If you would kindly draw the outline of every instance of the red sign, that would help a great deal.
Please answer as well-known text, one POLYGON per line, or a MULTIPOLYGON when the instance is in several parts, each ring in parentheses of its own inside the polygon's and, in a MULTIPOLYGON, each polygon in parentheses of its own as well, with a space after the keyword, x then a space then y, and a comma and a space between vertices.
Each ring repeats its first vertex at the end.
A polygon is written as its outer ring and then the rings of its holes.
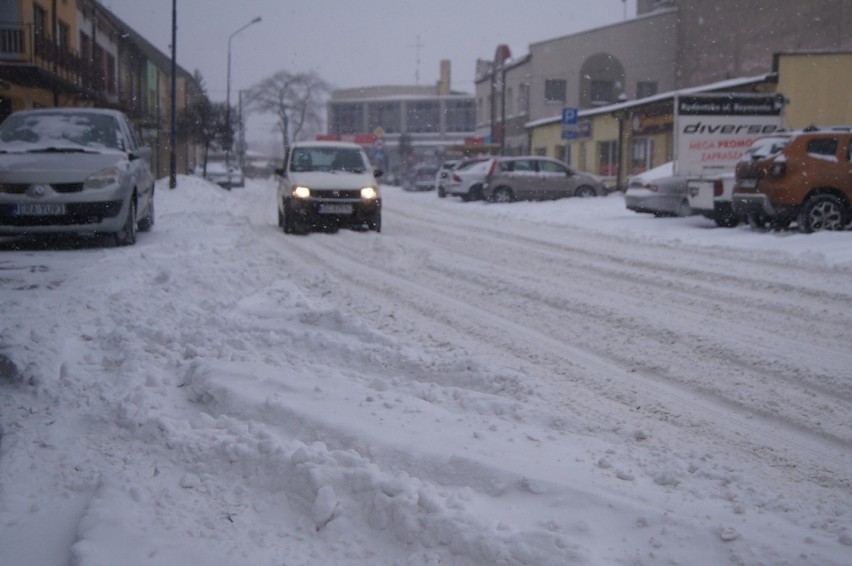
POLYGON ((375 143, 378 138, 375 134, 369 133, 360 133, 356 134, 320 134, 316 136, 316 141, 342 141, 355 143, 363 145, 370 145, 375 143))

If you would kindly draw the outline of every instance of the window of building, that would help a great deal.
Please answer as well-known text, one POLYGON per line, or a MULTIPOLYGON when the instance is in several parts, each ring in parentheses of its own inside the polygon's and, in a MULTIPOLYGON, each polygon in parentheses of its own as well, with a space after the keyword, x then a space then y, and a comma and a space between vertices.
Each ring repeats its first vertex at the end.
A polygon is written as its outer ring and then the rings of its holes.
POLYGON ((609 176, 613 177, 617 175, 617 145, 616 141, 605 141, 603 142, 598 142, 598 158, 599 170, 598 174, 602 176, 609 176))
POLYGON ((80 35, 80 55, 85 61, 91 58, 92 51, 91 40, 89 36, 85 33, 81 31, 79 35, 80 35))
POLYGON ((377 102, 368 104, 368 119, 367 132, 373 132, 377 127, 381 127, 386 133, 401 133, 401 103, 397 102, 377 102))
POLYGON ((440 103, 436 101, 419 101, 408 104, 407 109, 407 131, 411 133, 435 133, 440 132, 440 103))
POLYGON ((652 138, 636 137, 633 140, 632 148, 631 171, 634 174, 643 172, 651 168, 653 148, 653 142, 652 138))
POLYGON ((106 53, 106 86, 108 94, 115 94, 117 89, 116 76, 116 61, 114 56, 110 53, 106 53))
POLYGON ((446 132, 473 132, 475 129, 475 104, 473 100, 465 100, 463 101, 450 101, 446 102, 446 132))
POLYGON ((37 4, 33 4, 33 35, 35 52, 40 55, 45 55, 47 52, 47 45, 49 39, 47 35, 47 15, 46 10, 37 4))
POLYGON ((551 104, 564 104, 566 100, 566 80, 562 79, 545 79, 545 102, 551 104))
POLYGON ((363 106, 360 104, 336 104, 332 106, 331 129, 330 133, 337 134, 348 134, 361 133, 363 130, 363 106))
POLYGON ((557 159, 567 165, 571 165, 571 146, 567 144, 559 144, 554 147, 554 154, 557 159))
POLYGON ((507 87, 506 94, 506 111, 507 115, 512 115, 514 111, 513 103, 514 103, 513 91, 513 87, 507 87))
POLYGON ((525 83, 521 83, 518 87, 518 101, 517 103, 518 113, 523 114, 527 114, 529 110, 529 99, 530 85, 525 83))
POLYGON ((101 46, 94 42, 92 53, 91 67, 94 72, 94 83, 93 85, 95 89, 101 91, 105 90, 106 85, 105 64, 104 50, 101 46))
POLYGON ((57 36, 58 47, 61 53, 68 53, 70 50, 70 29, 69 25, 59 20, 58 25, 58 38, 57 36))
POLYGON ((658 90, 657 82, 653 81, 638 81, 636 87, 636 98, 639 99, 648 97, 653 96, 657 94, 658 90))
POLYGON ((612 81, 602 80, 592 80, 590 84, 590 101, 592 105, 603 105, 611 103, 615 101, 614 92, 614 84, 612 81))

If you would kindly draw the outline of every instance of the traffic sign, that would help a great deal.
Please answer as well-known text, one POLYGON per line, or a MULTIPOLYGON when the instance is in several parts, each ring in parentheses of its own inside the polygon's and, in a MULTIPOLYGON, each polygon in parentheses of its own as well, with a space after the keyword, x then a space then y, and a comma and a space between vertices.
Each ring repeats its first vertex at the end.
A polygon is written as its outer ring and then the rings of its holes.
POLYGON ((576 125, 578 120, 578 109, 574 107, 565 107, 562 111, 562 125, 576 125))

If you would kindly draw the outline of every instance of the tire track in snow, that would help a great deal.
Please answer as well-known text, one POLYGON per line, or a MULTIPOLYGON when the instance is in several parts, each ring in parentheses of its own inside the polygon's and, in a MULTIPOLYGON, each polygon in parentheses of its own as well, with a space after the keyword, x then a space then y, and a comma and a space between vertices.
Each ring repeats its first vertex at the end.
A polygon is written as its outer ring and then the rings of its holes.
MULTIPOLYGON (((646 401, 642 404, 658 405, 673 415, 678 415, 716 434, 721 430, 728 430, 723 441, 708 439, 719 447, 732 441, 748 450, 763 450, 765 443, 749 439, 773 439, 771 453, 781 467, 790 460, 807 469, 811 460, 834 463, 841 485, 849 485, 846 475, 852 462, 848 457, 848 444, 827 440, 821 434, 774 419, 767 422, 754 422, 728 403, 707 399, 703 392, 662 381, 647 372, 631 372, 616 363, 542 334, 534 328, 521 327, 514 321, 459 300, 445 297, 434 291, 428 280, 411 281, 391 272, 383 265, 363 265, 363 253, 355 261, 345 247, 330 239, 302 239, 290 249, 302 255, 306 261, 321 262, 327 272, 344 283, 338 287, 372 291, 378 301, 394 299, 394 305, 414 310, 418 316, 452 326, 471 320, 487 321, 487 332, 481 332, 481 339, 490 341, 490 348, 511 352, 520 358, 534 363, 546 373, 560 374, 558 367, 571 367, 591 374, 584 382, 591 383, 597 379, 612 383, 625 383, 637 389, 636 395, 646 401), (514 339, 501 341, 501 337, 509 335, 514 339), (418 297, 417 303, 412 303, 410 297, 418 297), (839 458, 835 450, 842 447, 839 458)), ((820 475, 823 470, 819 467, 809 475, 820 475)))

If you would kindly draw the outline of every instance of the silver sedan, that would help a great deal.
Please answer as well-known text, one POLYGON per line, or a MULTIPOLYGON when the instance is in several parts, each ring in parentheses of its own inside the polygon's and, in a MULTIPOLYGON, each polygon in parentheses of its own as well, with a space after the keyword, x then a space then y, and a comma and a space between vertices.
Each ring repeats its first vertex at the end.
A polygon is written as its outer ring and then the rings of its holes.
POLYGON ((0 235, 26 235, 59 233, 82 234, 109 234, 119 246, 135 244, 137 230, 146 231, 154 224, 154 180, 150 166, 151 149, 140 143, 128 118, 119 111, 88 108, 55 108, 15 112, 0 125, 0 235))
POLYGON ((645 213, 651 213, 657 216, 688 216, 693 214, 689 204, 687 193, 688 177, 674 175, 673 161, 662 165, 630 178, 625 195, 625 203, 627 208, 636 212, 645 213))

